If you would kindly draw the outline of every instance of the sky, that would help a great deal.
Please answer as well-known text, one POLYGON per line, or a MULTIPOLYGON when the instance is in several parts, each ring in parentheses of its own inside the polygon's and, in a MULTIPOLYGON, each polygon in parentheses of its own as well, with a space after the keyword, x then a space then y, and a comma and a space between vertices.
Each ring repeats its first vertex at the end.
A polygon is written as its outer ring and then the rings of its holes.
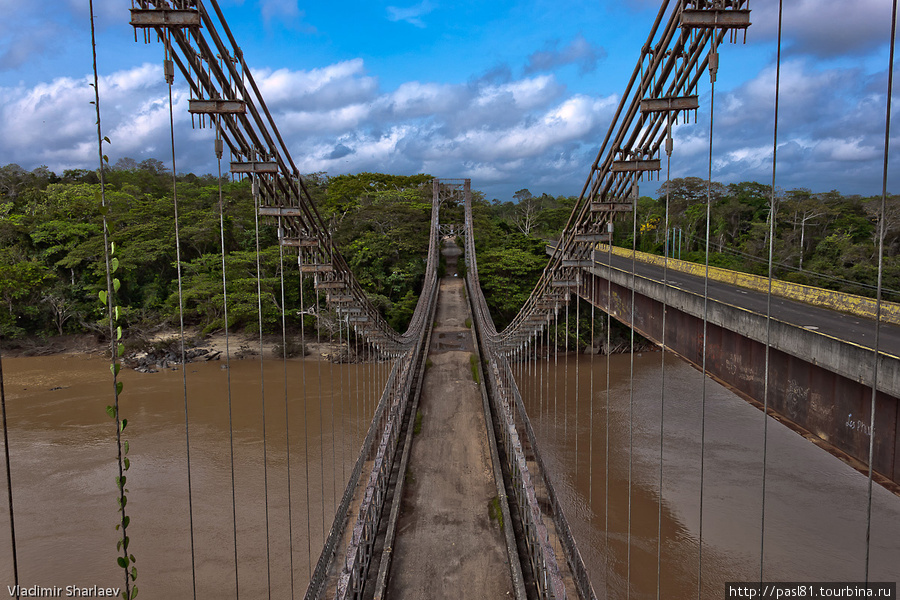
MULTIPOLYGON (((541 0, 489 2, 470 0, 346 0, 340 3, 287 0, 220 0, 220 5, 301 172, 428 174, 443 178, 472 178, 472 187, 504 202, 523 187, 534 194, 577 195, 581 190, 660 5, 652 0, 541 0)), ((776 182, 778 188, 874 195, 881 194, 891 14, 890 0, 791 0, 785 2, 776 182)), ((58 173, 71 168, 97 168, 88 0, 57 0, 25 3, 0 0, 1 13, 18 17, 0 20, 0 165, 15 163, 28 170, 44 165, 58 173)), ((777 0, 751 0, 751 22, 746 43, 723 45, 715 98, 712 179, 725 183, 772 180, 777 0)), ((171 167, 167 89, 163 74, 163 45, 134 40, 127 0, 94 0, 103 133, 110 138, 109 160, 158 158, 171 167)), ((187 107, 189 92, 179 73, 174 88, 177 172, 209 173, 216 170, 211 129, 193 129, 187 107)), ((708 77, 701 77, 698 122, 676 126, 671 177, 706 176, 708 166, 710 86, 708 77)), ((900 191, 900 124, 895 96, 888 190, 900 191)), ((643 194, 654 194, 659 184, 654 180, 641 185, 643 194)))

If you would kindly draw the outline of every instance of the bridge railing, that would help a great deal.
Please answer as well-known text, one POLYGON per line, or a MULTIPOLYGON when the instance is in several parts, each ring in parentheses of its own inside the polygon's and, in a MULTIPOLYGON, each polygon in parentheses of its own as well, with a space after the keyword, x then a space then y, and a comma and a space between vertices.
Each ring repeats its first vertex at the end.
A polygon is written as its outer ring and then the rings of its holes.
POLYGON ((583 561, 540 455, 537 443, 505 353, 495 340, 497 333, 480 287, 475 249, 471 197, 467 190, 465 208, 465 240, 466 280, 479 347, 487 362, 486 378, 494 419, 498 423, 507 459, 507 467, 515 493, 519 517, 523 525, 530 563, 541 598, 567 598, 564 579, 536 491, 537 478, 547 492, 551 507, 550 515, 574 580, 578 595, 586 600, 596 598, 583 561), (537 464, 537 473, 531 471, 522 441, 522 433, 515 417, 517 411, 537 464))
MULTIPOLYGON (((346 523, 349 516, 349 509, 364 467, 368 459, 372 454, 376 440, 383 437, 385 418, 385 412, 393 409, 396 403, 392 402, 401 362, 397 361, 394 365, 371 422, 370 426, 342 497, 342 499, 334 518, 335 523, 346 523)), ((332 527, 312 575, 305 597, 308 600, 319 598, 324 588, 325 583, 332 560, 337 550, 337 545, 343 532, 343 528, 337 527, 332 527)))

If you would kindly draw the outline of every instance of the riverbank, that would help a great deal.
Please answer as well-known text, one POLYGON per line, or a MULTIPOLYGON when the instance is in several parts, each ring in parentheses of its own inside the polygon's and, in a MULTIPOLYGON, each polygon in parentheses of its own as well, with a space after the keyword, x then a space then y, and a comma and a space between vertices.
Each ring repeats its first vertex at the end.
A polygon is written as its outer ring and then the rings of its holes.
MULTIPOLYGON (((123 359, 126 366, 142 372, 152 372, 173 367, 180 362, 181 336, 177 329, 165 328, 148 335, 125 332, 126 353, 123 359)), ((64 354, 103 356, 109 353, 109 343, 96 334, 83 333, 58 336, 21 338, 13 340, 0 340, 0 351, 4 357, 31 357, 64 354)), ((227 340, 224 331, 204 336, 198 328, 186 328, 185 333, 185 348, 188 362, 223 360, 228 355, 235 361, 260 355, 260 338, 258 334, 241 331, 229 333, 227 340)), ((301 358, 337 362, 357 362, 360 358, 330 340, 315 341, 315 335, 308 335, 303 340, 298 333, 289 333, 287 341, 287 357, 293 359, 301 358)), ((585 354, 619 354, 629 352, 631 344, 629 332, 624 326, 615 327, 608 349, 605 335, 596 335, 593 346, 582 349, 585 354)), ((262 339, 262 353, 265 358, 280 358, 283 354, 282 334, 263 334, 262 339)), ((634 341, 634 352, 652 352, 660 350, 657 345, 637 335, 634 341)))
MULTIPOLYGON (((337 362, 355 361, 355 357, 348 356, 345 349, 342 353, 338 344, 330 341, 319 342, 301 339, 301 335, 289 335, 286 343, 280 334, 264 334, 261 341, 258 334, 243 332, 229 333, 228 337, 222 332, 205 336, 201 335, 199 329, 186 329, 184 339, 187 362, 222 360, 228 355, 233 360, 257 357, 262 353, 265 358, 281 358, 286 344, 288 357, 337 362)), ((26 338, 0 341, 0 350, 4 357, 34 357, 64 354, 94 356, 109 355, 109 343, 95 334, 71 334, 59 336, 26 338)), ((180 363, 181 337, 179 330, 165 329, 148 336, 125 337, 126 352, 122 360, 126 366, 142 372, 152 372, 173 367, 180 363)))

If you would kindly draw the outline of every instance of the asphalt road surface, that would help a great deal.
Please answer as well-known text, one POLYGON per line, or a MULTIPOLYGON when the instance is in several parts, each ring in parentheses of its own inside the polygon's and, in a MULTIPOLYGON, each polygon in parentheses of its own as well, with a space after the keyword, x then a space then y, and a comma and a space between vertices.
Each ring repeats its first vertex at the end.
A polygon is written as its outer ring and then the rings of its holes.
MULTIPOLYGON (((771 314, 772 318, 872 349, 875 341, 875 321, 854 315, 779 297, 773 295, 771 301, 771 314)), ((705 279, 669 269, 666 274, 663 267, 614 255, 596 252, 597 263, 606 265, 608 260, 612 268, 630 274, 633 268, 636 276, 659 282, 667 280, 670 286, 703 296, 705 279)), ((708 283, 709 299, 746 309, 765 316, 767 312, 767 294, 731 285, 710 279, 708 283)), ((879 350, 900 358, 900 326, 882 322, 879 336, 879 350)))

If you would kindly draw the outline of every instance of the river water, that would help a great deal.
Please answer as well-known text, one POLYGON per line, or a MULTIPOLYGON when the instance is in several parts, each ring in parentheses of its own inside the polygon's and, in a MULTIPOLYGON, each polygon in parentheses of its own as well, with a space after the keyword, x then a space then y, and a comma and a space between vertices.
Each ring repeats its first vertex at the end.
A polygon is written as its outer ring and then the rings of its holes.
MULTIPOLYGON (((238 583, 241 597, 265 598, 270 577, 273 597, 290 597, 292 557, 295 595, 302 595, 338 502, 358 452, 386 374, 384 368, 372 365, 335 365, 322 361, 288 361, 288 390, 282 361, 265 361, 264 382, 267 470, 264 466, 261 370, 259 359, 231 360, 231 388, 234 455, 234 506, 233 510, 228 375, 221 362, 188 364, 187 376, 195 561, 198 593, 207 598, 235 597, 235 522, 237 531, 238 583), (287 483, 287 434, 290 438, 291 512, 289 523, 287 483), (267 570, 266 485, 268 489, 268 549, 271 568, 267 570), (293 553, 289 544, 289 526, 294 534, 293 553), (290 427, 285 429, 285 395, 290 427)), ((115 425, 104 411, 111 398, 111 377, 106 360, 70 355, 4 359, 20 583, 25 586, 122 586, 122 571, 116 567, 117 514, 115 425)), ((184 382, 181 370, 146 374, 123 370, 122 415, 129 420, 123 436, 129 440, 131 467, 127 474, 130 551, 135 554, 141 598, 191 598, 191 549, 185 433, 184 382)), ((5 489, 0 526, 0 578, 9 586, 13 579, 5 489)))
MULTIPOLYGON (((662 598, 696 598, 702 584, 702 598, 725 598, 725 582, 760 580, 760 552, 764 581, 861 581, 865 579, 867 500, 867 477, 774 420, 768 420, 765 486, 765 536, 762 540, 764 414, 717 383, 707 380, 703 405, 703 379, 698 371, 670 353, 653 352, 634 355, 633 368, 629 354, 609 357, 609 408, 607 420, 607 357, 561 356, 533 365, 519 377, 543 457, 568 516, 598 597, 623 598, 635 598, 656 598, 658 581, 662 598), (662 448, 662 491, 660 495, 660 423, 665 433, 662 448), (592 372, 594 401, 590 401, 592 372), (701 466, 703 483, 701 520, 701 466)), ((869 581, 900 581, 900 498, 876 484, 873 489, 869 573, 869 581)))
MULTIPOLYGON (((607 417, 606 357, 561 357, 558 366, 541 363, 527 374, 526 399, 546 462, 564 504, 599 597, 625 598, 629 581, 633 598, 656 598, 659 507, 660 402, 665 388, 662 513, 661 598, 697 597, 700 529, 702 523, 702 598, 723 598, 724 582, 759 579, 762 490, 762 413, 715 383, 706 385, 703 512, 700 518, 701 378, 698 372, 671 355, 666 358, 665 387, 661 386, 660 352, 635 355, 633 385, 629 355, 611 356, 609 421, 607 417), (607 421, 609 431, 609 478, 606 466, 607 421)), ((229 425, 228 373, 220 362, 190 364, 186 373, 189 423, 195 567, 198 593, 204 597, 231 597, 262 598, 271 582, 272 597, 289 597, 302 595, 365 432, 386 373, 372 364, 338 365, 308 360, 287 362, 287 386, 283 362, 247 359, 231 362, 232 429, 229 425), (288 435, 290 440, 290 504, 287 489, 288 435), (232 488, 231 434, 233 428, 234 484, 232 488), (235 578, 235 525, 239 569, 235 578), (264 374, 265 422, 260 390, 264 374)), ((105 360, 75 355, 4 359, 20 580, 22 586, 122 586, 121 572, 116 566, 116 450, 114 425, 104 412, 110 401, 111 377, 105 360)), ((778 423, 769 422, 765 507, 764 579, 787 581, 836 581, 864 579, 866 504, 866 478, 778 423)), ((125 371, 122 405, 132 464, 128 477, 131 552, 136 556, 141 598, 191 598, 191 558, 183 379, 181 370, 147 374, 125 371)), ((876 485, 873 496, 870 581, 900 580, 900 499, 876 485)), ((0 511, 0 580, 13 584, 8 512, 0 511)))

